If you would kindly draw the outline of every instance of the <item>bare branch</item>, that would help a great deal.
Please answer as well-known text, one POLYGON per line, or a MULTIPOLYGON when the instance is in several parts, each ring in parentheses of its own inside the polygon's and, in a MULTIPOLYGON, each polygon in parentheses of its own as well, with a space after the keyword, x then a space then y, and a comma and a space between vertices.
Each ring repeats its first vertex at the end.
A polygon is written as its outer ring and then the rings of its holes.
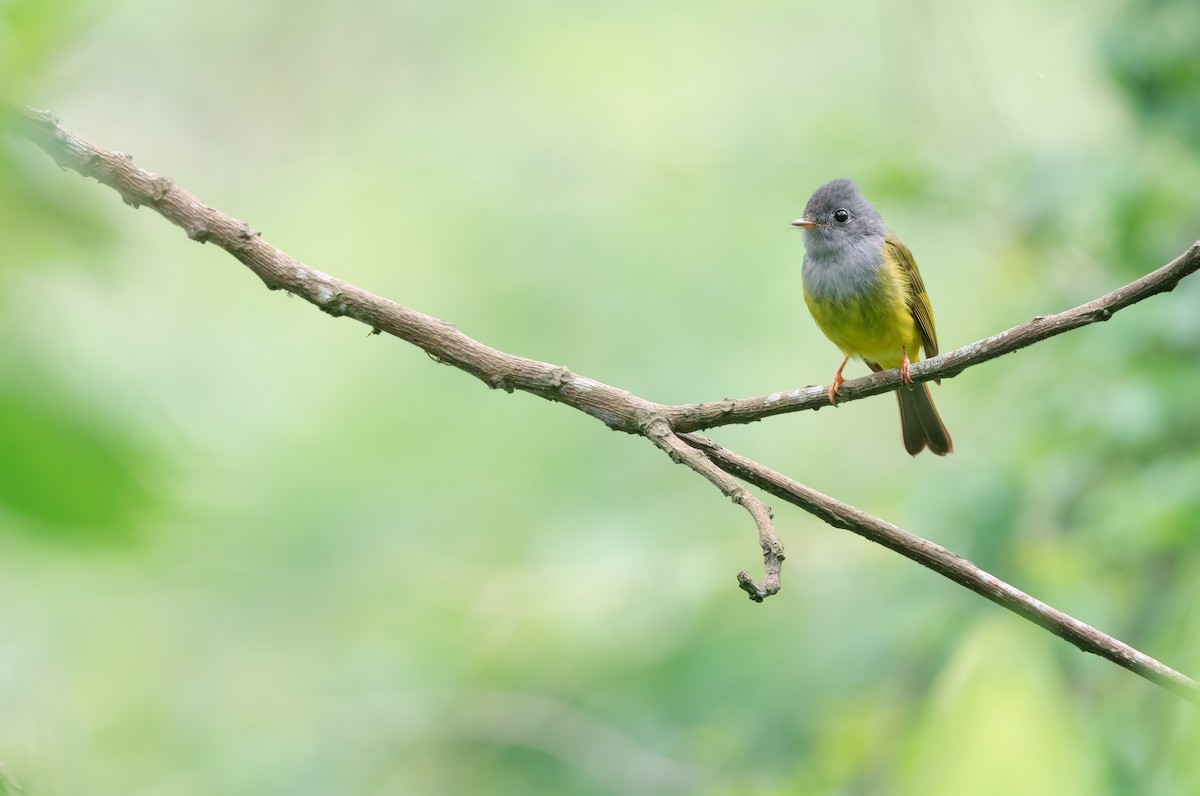
MULTIPOLYGON (((1024 348, 1046 339, 1090 324, 1109 320, 1117 311, 1155 295, 1173 290, 1182 279, 1200 269, 1200 240, 1170 263, 1106 295, 1061 313, 1037 318, 963 347, 911 365, 910 374, 914 382, 953 377, 968 368, 1024 348)), ((725 425, 751 423, 774 415, 830 406, 827 386, 810 386, 789 391, 754 397, 675 406, 663 411, 676 432, 696 431, 725 425)), ((900 383, 899 368, 843 382, 837 394, 838 404, 896 390, 900 383)))
POLYGON ((760 602, 779 591, 781 566, 785 557, 782 543, 773 526, 773 515, 769 508, 699 450, 683 441, 662 418, 656 418, 647 430, 647 436, 674 461, 687 466, 704 477, 734 502, 744 507, 753 518, 759 533, 759 539, 763 552, 765 576, 762 584, 756 584, 745 571, 738 572, 738 584, 754 602, 760 602))
MULTIPOLYGON (((810 387, 754 398, 675 406, 653 403, 624 390, 574 374, 564 367, 504 353, 474 340, 446 322, 407 308, 312 268, 266 242, 249 225, 208 206, 170 180, 136 167, 128 155, 104 149, 62 129, 47 112, 0 103, 0 113, 16 132, 47 152, 58 164, 114 188, 130 206, 148 205, 199 242, 212 242, 246 265, 272 290, 283 289, 306 300, 330 315, 349 317, 420 347, 436 361, 471 373, 493 389, 520 390, 579 409, 619 431, 646 437, 674 460, 694 470, 749 512, 757 525, 766 574, 761 586, 740 572, 739 585, 758 602, 779 590, 780 565, 785 555, 767 507, 733 479, 742 479, 809 511, 830 524, 853 531, 926 566, 1090 652, 1099 654, 1170 690, 1197 702, 1197 683, 1140 652, 1032 598, 938 546, 800 484, 687 431, 732 423, 751 422, 774 414, 826 406, 825 387, 810 387)), ((915 382, 956 375, 964 369, 1063 332, 1110 317, 1124 307, 1170 288, 1200 266, 1199 242, 1173 262, 1115 292, 1070 311, 1034 321, 911 367, 915 382)), ((845 382, 839 393, 839 403, 889 391, 900 384, 897 370, 845 382)))
POLYGON ((759 530, 766 571, 763 585, 756 585, 744 571, 738 574, 739 585, 757 602, 777 592, 783 551, 767 508, 750 493, 676 437, 662 417, 665 406, 642 399, 626 391, 574 374, 564 367, 504 353, 472 339, 448 323, 376 295, 306 265, 263 240, 248 224, 212 208, 169 180, 135 166, 129 155, 104 149, 61 128, 48 112, 19 107, 9 109, 16 131, 50 154, 62 168, 76 171, 115 189, 128 205, 148 205, 187 233, 194 241, 214 243, 247 266, 272 290, 283 289, 308 301, 332 316, 348 316, 370 326, 373 332, 385 332, 422 348, 438 363, 451 365, 475 376, 494 389, 519 390, 572 406, 600 420, 613 429, 646 437, 678 463, 688 464, 751 514, 759 530))
POLYGON ((680 434, 681 439, 703 453, 721 469, 807 511, 829 525, 850 531, 896 552, 934 571, 1063 638, 1083 651, 1101 656, 1200 705, 1200 684, 1134 648, 1032 597, 979 568, 971 562, 932 542, 811 488, 722 447, 697 433, 680 434))
POLYGON ((44 150, 63 168, 74 170, 116 190, 125 202, 135 208, 145 204, 182 229, 195 241, 213 243, 246 265, 271 290, 282 289, 308 301, 333 317, 346 316, 422 348, 436 361, 470 373, 492 389, 519 390, 573 406, 617 430, 642 435, 641 418, 667 409, 624 390, 576 375, 565 367, 504 353, 472 339, 447 322, 403 306, 316 270, 265 241, 250 225, 209 206, 171 180, 137 167, 127 154, 104 149, 61 128, 49 113, 17 106, 11 113, 15 131, 44 150))

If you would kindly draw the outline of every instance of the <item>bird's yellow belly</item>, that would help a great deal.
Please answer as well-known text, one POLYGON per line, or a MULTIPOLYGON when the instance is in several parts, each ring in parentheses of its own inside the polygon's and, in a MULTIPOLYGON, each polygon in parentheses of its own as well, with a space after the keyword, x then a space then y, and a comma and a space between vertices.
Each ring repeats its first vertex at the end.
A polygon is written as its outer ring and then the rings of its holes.
POLYGON ((805 290, 805 299, 809 309, 819 328, 845 355, 876 363, 884 369, 899 367, 906 347, 910 361, 918 361, 921 341, 918 327, 902 295, 893 295, 886 289, 841 299, 815 299, 805 290))

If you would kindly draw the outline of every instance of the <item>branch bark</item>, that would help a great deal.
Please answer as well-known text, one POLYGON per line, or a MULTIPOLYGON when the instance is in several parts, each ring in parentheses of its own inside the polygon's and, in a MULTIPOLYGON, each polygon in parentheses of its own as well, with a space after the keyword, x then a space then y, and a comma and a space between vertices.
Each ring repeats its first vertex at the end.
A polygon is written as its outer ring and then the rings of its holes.
POLYGON ((1134 672, 1191 701, 1200 704, 1200 686, 1195 681, 1128 645, 1036 599, 981 569, 971 562, 934 543, 818 491, 720 446, 699 434, 685 432, 680 438, 702 452, 716 465, 730 474, 803 509, 831 526, 852 532, 902 555, 1046 629, 1087 653, 1095 654, 1134 672))
MULTIPOLYGON (((102 148, 62 128, 48 112, 0 104, 0 112, 14 132, 44 150, 61 166, 114 188, 128 205, 148 205, 199 242, 212 242, 244 264, 272 290, 284 289, 333 316, 347 316, 422 348, 436 361, 464 370, 494 389, 519 390, 581 410, 616 430, 645 437, 676 462, 691 468, 748 511, 756 525, 764 559, 764 582, 756 583, 744 572, 738 574, 739 585, 757 602, 779 591, 784 552, 767 506, 737 482, 746 481, 804 509, 833 526, 849 530, 897 552, 995 602, 1087 651, 1098 654, 1192 701, 1200 704, 1200 684, 1121 642, 1029 596, 939 546, 789 479, 691 432, 722 425, 753 422, 775 414, 827 406, 825 387, 813 386, 752 398, 673 406, 649 401, 624 390, 575 374, 565 367, 507 354, 470 338, 448 323, 390 301, 310 267, 268 243, 247 224, 209 206, 173 182, 136 166, 129 155, 102 148)), ((1171 263, 1114 292, 1066 312, 1039 318, 956 350, 911 366, 914 381, 951 377, 972 366, 1076 328, 1109 318, 1118 310, 1171 288, 1200 267, 1200 240, 1171 263)), ((892 370, 844 382, 839 392, 839 403, 891 391, 899 385, 899 372, 892 370)))

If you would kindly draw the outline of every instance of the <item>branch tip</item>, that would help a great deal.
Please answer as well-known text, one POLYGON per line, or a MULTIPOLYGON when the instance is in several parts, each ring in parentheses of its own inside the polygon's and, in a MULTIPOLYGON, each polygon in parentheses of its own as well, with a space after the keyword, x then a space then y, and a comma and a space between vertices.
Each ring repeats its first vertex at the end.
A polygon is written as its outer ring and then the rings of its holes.
POLYGON ((673 462, 686 465, 714 485, 726 496, 749 513, 757 530, 764 561, 764 579, 762 585, 757 585, 744 570, 738 574, 738 585, 757 603, 781 589, 780 573, 783 559, 783 545, 773 525, 771 509, 738 481, 736 477, 722 470, 701 449, 704 443, 715 445, 699 435, 680 436, 671 431, 665 420, 660 417, 656 421, 652 420, 645 435, 668 455, 673 462))

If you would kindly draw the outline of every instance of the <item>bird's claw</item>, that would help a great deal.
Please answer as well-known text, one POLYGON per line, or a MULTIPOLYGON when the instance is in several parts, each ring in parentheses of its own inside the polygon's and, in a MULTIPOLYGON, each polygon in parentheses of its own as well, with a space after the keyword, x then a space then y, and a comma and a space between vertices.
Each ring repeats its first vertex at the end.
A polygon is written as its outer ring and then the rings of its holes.
POLYGON ((839 371, 835 376, 830 386, 827 394, 830 404, 836 406, 836 396, 841 384, 846 380, 839 371))

